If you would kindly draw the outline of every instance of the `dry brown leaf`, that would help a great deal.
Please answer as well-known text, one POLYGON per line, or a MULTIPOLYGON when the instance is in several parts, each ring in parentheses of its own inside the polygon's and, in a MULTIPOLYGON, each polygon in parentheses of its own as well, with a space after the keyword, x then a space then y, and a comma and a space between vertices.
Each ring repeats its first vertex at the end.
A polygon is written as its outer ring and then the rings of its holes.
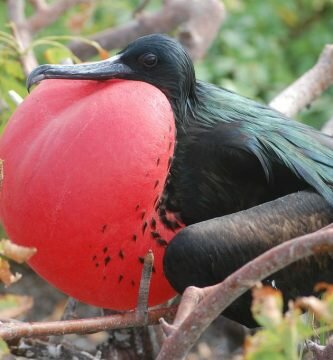
POLYGON ((2 281, 5 285, 6 287, 14 283, 19 280, 22 276, 21 274, 17 273, 15 275, 11 273, 9 262, 4 259, 0 257, 0 281, 2 281))
POLYGON ((80 11, 72 15, 67 21, 67 25, 69 29, 73 32, 78 33, 82 32, 82 30, 91 17, 95 6, 94 2, 89 2, 80 5, 80 11))
POLYGON ((110 56, 109 52, 103 48, 99 48, 98 51, 99 56, 101 60, 105 60, 109 58, 110 56))
POLYGON ((328 296, 333 294, 333 285, 325 282, 321 282, 317 284, 316 285, 314 289, 316 292, 320 292, 324 291, 325 292, 325 296, 328 296))
POLYGON ((7 319, 16 318, 23 315, 32 308, 33 304, 33 298, 29 296, 22 296, 10 294, 0 295, 0 319, 7 319))
POLYGON ((253 301, 251 309, 253 314, 255 318, 259 324, 268 326, 268 324, 275 326, 281 323, 283 316, 282 309, 283 311, 283 302, 282 293, 278 290, 268 286, 263 287, 257 287, 252 290, 253 301))
POLYGON ((11 260, 12 260, 18 263, 23 263, 29 260, 31 256, 35 254, 36 253, 36 249, 31 247, 26 247, 14 244, 10 240, 6 239, 2 239, 0 243, 0 254, 11 260))
POLYGON ((324 319, 327 322, 333 321, 333 315, 328 304, 321 300, 313 296, 309 296, 311 297, 304 297, 297 299, 295 303, 295 307, 298 307, 304 310, 310 311, 314 314, 316 318, 320 319, 324 319))

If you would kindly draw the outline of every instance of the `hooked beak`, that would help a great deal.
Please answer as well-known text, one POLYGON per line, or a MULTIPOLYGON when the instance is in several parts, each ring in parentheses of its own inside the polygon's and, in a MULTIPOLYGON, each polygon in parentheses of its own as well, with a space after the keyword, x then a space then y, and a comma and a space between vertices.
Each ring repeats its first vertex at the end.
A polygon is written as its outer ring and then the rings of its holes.
POLYGON ((58 65, 51 65, 47 64, 39 66, 30 73, 27 79, 26 88, 30 91, 31 86, 45 79, 68 79, 91 80, 106 80, 116 78, 124 78, 133 73, 130 67, 122 63, 120 59, 121 55, 116 55, 106 60, 84 64, 58 65))

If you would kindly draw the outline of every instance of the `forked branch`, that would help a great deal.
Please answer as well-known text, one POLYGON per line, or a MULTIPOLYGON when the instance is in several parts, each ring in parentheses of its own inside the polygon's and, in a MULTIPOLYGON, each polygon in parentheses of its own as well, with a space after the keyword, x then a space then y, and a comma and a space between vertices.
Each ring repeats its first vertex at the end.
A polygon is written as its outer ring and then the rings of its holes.
POLYGON ((325 46, 316 64, 309 70, 270 102, 270 106, 290 117, 294 116, 301 110, 307 106, 323 93, 327 88, 333 84, 333 45, 330 44, 325 46))
POLYGON ((214 286, 201 289, 196 289, 198 296, 193 296, 194 288, 188 288, 183 295, 184 301, 188 302, 187 307, 187 312, 189 312, 190 303, 193 302, 192 311, 189 316, 184 316, 183 312, 177 314, 175 322, 181 324, 173 329, 168 329, 169 335, 163 345, 157 360, 182 360, 196 342, 202 333, 220 313, 224 310, 234 301, 257 283, 272 274, 296 261, 309 256, 322 253, 326 253, 333 250, 333 225, 329 226, 314 233, 296 238, 271 249, 245 265, 228 277, 221 283, 214 286), (189 297, 189 301, 185 298, 189 297))

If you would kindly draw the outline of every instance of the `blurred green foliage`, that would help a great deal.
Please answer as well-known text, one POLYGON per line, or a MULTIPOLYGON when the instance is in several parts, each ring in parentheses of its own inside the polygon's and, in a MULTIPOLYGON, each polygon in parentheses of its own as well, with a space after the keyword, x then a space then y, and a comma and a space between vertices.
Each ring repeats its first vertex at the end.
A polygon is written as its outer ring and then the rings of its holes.
MULTIPOLYGON (((314 65, 324 45, 333 42, 333 0, 297 0, 293 1, 285 0, 274 1, 236 0, 224 0, 228 12, 228 16, 220 31, 219 35, 203 62, 197 65, 197 71, 198 77, 234 90, 246 96, 268 102, 284 88, 314 65)), ((333 116, 333 108, 332 104, 333 88, 323 95, 306 111, 298 117, 305 122, 320 128, 326 120, 333 116)))
MULTIPOLYGON (((325 44, 333 42, 333 0, 281 0, 277 1, 233 0, 223 0, 227 10, 227 17, 213 45, 204 59, 196 64, 197 77, 230 89, 257 100, 268 102, 284 88, 314 65, 325 44)), ((126 23, 133 17, 133 12, 142 0, 96 0, 93 5, 76 5, 56 22, 35 35, 35 40, 48 36, 74 35, 86 36, 113 26, 126 23)), ((0 130, 8 119, 15 106, 8 96, 8 90, 13 89, 23 97, 27 95, 24 84, 25 78, 15 51, 9 51, 0 37, 0 130)), ((333 108, 332 104, 333 88, 332 88, 299 115, 300 120, 320 128, 324 122, 333 116, 333 108)), ((272 330, 264 328, 253 341, 257 344, 251 350, 255 357, 260 353, 262 359, 272 359, 271 355, 265 347, 266 342, 262 342, 260 336, 272 336, 282 329, 284 335, 289 336, 290 323, 285 319, 272 330)), ((34 49, 40 63, 60 60, 62 56, 69 56, 65 51, 43 43, 34 49)), ((0 1, 0 32, 12 33, 6 23, 6 1, 0 1)), ((307 325, 295 322, 298 333, 297 341, 303 337, 303 332, 309 332, 307 325)), ((275 343, 283 353, 287 344, 295 352, 297 342, 290 344, 279 341, 275 343)), ((153 11, 161 6, 161 0, 151 0, 146 10, 153 11)), ((28 4, 26 14, 31 14, 33 10, 28 4)), ((5 345, 0 343, 0 351, 6 351, 5 345)), ((248 354, 248 359, 253 358, 248 354)))
MULTIPOLYGON (((312 296, 299 298, 295 302, 291 301, 288 304, 288 308, 287 312, 283 313, 283 298, 282 294, 279 290, 268 287, 258 287, 252 289, 253 300, 251 309, 254 317, 260 326, 255 333, 246 337, 244 348, 244 356, 240 358, 243 360, 290 360, 313 359, 307 351, 306 340, 311 338, 317 344, 326 345, 327 341, 319 342, 322 339, 328 339, 329 335, 332 330, 333 310, 333 286, 325 283, 321 283, 317 285, 315 290, 322 292, 321 299, 312 296), (307 317, 299 316, 305 311, 307 311, 307 317)), ((321 359, 328 358, 323 356, 321 359)))
MULTIPOLYGON (((253 0, 224 0, 227 11, 227 17, 213 45, 204 59, 196 64, 197 77, 231 89, 249 97, 268 102, 285 87, 307 70, 315 63, 324 45, 332 42, 333 28, 333 0, 285 0, 260 2, 253 0)), ((141 0, 96 0, 93 5, 76 5, 55 23, 36 34, 36 39, 46 36, 71 35, 86 36, 113 26, 125 23, 133 17, 133 12, 141 0)), ((6 93, 10 87, 25 96, 24 83, 17 61, 11 57, 9 65, 4 64, 7 55, 0 52, 0 95, 9 105, 9 109, 3 113, 1 118, 4 122, 14 108, 6 93)), ((319 128, 333 113, 331 104, 333 93, 333 88, 321 96, 311 107, 298 116, 301 120, 319 128)), ((61 56, 61 52, 46 45, 39 45, 36 49, 38 60, 42 63, 61 56)), ((10 32, 6 24, 6 2, 0 2, 0 30, 10 32)), ((145 11, 153 11, 161 6, 161 0, 152 0, 145 11)), ((28 4, 26 13, 30 13, 34 10, 28 4)))
POLYGON ((26 93, 24 86, 25 77, 20 63, 18 60, 17 42, 11 35, 6 33, 7 32, 0 31, 0 121, 0 133, 4 125, 10 114, 15 110, 15 104, 10 99, 8 93, 9 90, 13 89, 22 96, 26 93))

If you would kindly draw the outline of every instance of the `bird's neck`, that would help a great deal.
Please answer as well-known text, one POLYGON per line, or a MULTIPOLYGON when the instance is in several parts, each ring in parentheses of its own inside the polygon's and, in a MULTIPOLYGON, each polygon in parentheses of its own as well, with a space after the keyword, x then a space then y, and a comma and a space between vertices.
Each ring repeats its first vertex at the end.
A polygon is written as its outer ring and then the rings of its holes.
POLYGON ((184 132, 191 122, 195 117, 195 113, 198 101, 196 90, 196 83, 190 87, 188 92, 182 92, 178 94, 174 97, 170 99, 173 111, 174 112, 177 132, 184 132))

